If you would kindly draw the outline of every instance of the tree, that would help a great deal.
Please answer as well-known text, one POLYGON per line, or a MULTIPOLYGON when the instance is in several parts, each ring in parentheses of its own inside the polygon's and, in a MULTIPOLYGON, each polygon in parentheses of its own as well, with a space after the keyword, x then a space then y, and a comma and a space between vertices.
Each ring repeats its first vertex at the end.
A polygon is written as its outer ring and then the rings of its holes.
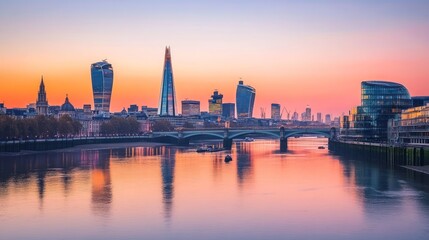
POLYGON ((161 119, 162 120, 157 120, 153 122, 152 127, 152 131, 159 132, 168 131, 172 131, 174 130, 174 126, 167 120, 161 119))

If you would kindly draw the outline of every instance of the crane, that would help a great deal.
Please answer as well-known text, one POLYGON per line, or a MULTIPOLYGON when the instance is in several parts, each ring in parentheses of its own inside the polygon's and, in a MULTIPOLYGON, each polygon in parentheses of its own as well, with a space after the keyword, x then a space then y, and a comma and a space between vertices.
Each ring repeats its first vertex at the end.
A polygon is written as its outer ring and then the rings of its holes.
POLYGON ((284 112, 288 113, 287 114, 287 120, 291 119, 290 118, 290 111, 285 108, 287 107, 283 107, 283 108, 280 114, 280 120, 282 117, 284 112))

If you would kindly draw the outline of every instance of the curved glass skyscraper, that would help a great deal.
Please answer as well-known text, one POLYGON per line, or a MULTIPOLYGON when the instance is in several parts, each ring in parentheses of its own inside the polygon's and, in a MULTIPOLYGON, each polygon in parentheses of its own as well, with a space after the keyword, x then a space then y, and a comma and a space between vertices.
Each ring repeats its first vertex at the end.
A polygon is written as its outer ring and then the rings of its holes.
POLYGON ((170 48, 166 46, 165 55, 165 59, 163 73, 163 77, 162 81, 160 98, 158 110, 158 115, 163 116, 175 116, 177 109, 176 104, 176 100, 174 84, 173 73, 171 59, 171 55, 170 48))
POLYGON ((387 128, 388 120, 394 118, 396 114, 400 114, 402 110, 412 107, 412 101, 408 90, 402 85, 394 82, 378 81, 363 81, 361 84, 361 105, 352 109, 346 121, 342 124, 344 129, 345 137, 357 140, 372 141, 387 141, 387 128))
POLYGON ((113 83, 113 72, 112 65, 105 60, 91 64, 91 71, 92 85, 94 101, 94 109, 103 112, 109 112, 110 108, 111 95, 112 91, 113 83))
POLYGON ((252 117, 255 98, 255 90, 252 86, 244 85, 242 80, 240 80, 238 85, 237 86, 236 97, 236 101, 237 117, 240 118, 250 118, 252 117))

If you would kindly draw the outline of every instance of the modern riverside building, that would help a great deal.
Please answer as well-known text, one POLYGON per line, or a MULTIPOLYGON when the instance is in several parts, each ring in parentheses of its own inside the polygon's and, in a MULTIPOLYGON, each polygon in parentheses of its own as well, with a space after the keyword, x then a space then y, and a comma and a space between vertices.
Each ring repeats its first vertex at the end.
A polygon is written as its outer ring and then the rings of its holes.
POLYGON ((240 80, 238 85, 237 86, 236 95, 236 99, 237 117, 240 118, 251 118, 253 114, 253 110, 255 98, 255 89, 252 87, 248 85, 244 85, 242 80, 240 80))
POLYGON ((40 115, 47 115, 48 113, 48 103, 46 95, 45 87, 43 79, 43 75, 41 78, 41 82, 39 88, 38 97, 36 103, 36 113, 40 115))
POLYGON ((182 103, 182 116, 199 116, 200 114, 200 101, 192 100, 184 100, 180 103, 182 103))
POLYGON ((389 120, 388 129, 388 134, 389 142, 392 143, 410 144, 427 145, 429 146, 429 103, 424 106, 415 107, 407 109, 402 111, 400 117, 393 119, 389 120))
POLYGON ((402 85, 397 83, 382 81, 363 81, 361 84, 361 106, 354 107, 350 112, 348 116, 343 116, 341 120, 340 129, 340 134, 343 139, 349 139, 363 141, 372 141, 383 142, 387 141, 387 132, 388 120, 393 118, 403 110, 412 107, 412 101, 408 90, 402 85))
POLYGON ((176 99, 174 83, 172 64, 170 47, 166 47, 165 52, 165 58, 163 72, 163 77, 161 87, 160 99, 158 109, 158 115, 163 116, 176 116, 177 110, 176 103, 176 99))
POLYGON ((281 119, 281 112, 280 108, 281 108, 280 104, 274 103, 272 103, 271 106, 271 119, 275 120, 277 121, 281 119))
POLYGON ((213 93, 213 94, 209 100, 208 99, 209 109, 209 114, 212 115, 218 115, 218 116, 222 115, 222 103, 223 95, 218 93, 218 92, 216 89, 213 93))
POLYGON ((223 103, 222 106, 222 116, 227 119, 231 119, 235 118, 235 104, 233 103, 223 103))
POLYGON ((425 106, 425 105, 429 103, 429 96, 414 96, 413 98, 412 96, 413 107, 425 106))
POLYGON ((110 106, 111 98, 113 83, 113 72, 112 65, 105 60, 91 64, 91 71, 92 85, 94 101, 94 109, 97 111, 107 113, 110 111, 110 106))

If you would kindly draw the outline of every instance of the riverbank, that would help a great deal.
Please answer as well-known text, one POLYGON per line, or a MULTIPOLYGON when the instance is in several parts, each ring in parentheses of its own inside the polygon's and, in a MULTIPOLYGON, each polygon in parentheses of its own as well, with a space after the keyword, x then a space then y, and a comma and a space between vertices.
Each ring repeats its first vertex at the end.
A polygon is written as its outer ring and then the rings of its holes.
POLYGON ((427 174, 429 175, 429 165, 419 166, 412 166, 404 165, 406 166, 401 166, 401 167, 411 170, 422 173, 427 174))
POLYGON ((123 142, 121 143, 100 143, 94 144, 78 145, 66 148, 38 151, 25 150, 18 152, 0 152, 0 158, 3 156, 15 156, 35 154, 47 152, 68 152, 88 150, 97 150, 112 149, 116 149, 132 147, 157 147, 161 146, 172 145, 167 143, 147 142, 123 142))

